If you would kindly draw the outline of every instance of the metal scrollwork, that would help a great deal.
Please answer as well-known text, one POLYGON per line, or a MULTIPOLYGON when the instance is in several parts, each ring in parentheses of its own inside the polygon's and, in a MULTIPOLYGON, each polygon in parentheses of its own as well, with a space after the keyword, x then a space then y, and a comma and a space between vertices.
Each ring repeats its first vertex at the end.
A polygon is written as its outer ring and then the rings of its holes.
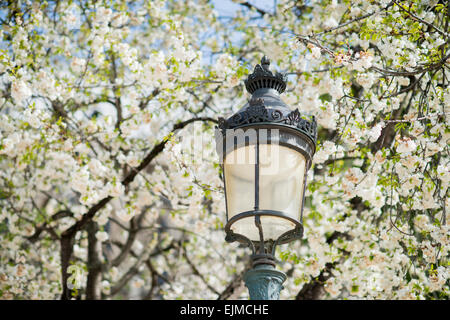
POLYGON ((270 109, 263 105, 263 100, 259 98, 259 101, 252 101, 249 106, 243 111, 236 114, 226 121, 220 117, 218 127, 223 130, 226 129, 233 129, 243 125, 254 124, 264 124, 265 122, 269 122, 275 124, 279 123, 291 126, 304 133, 314 141, 316 140, 317 132, 317 124, 315 118, 313 117, 309 120, 303 118, 298 109, 295 110, 287 114, 283 114, 280 110, 270 109))
POLYGON ((247 108, 248 122, 249 123, 262 122, 269 120, 268 111, 263 105, 253 105, 255 106, 250 106, 247 108))
POLYGON ((292 111, 287 117, 286 122, 291 125, 295 125, 296 123, 300 122, 301 118, 301 115, 297 108, 296 110, 292 111))
POLYGON ((272 110, 272 114, 271 114, 273 121, 281 121, 283 118, 283 113, 279 110, 272 110))
POLYGON ((251 249, 253 254, 256 252, 255 246, 251 240, 244 236, 233 232, 234 231, 230 230, 226 233, 225 241, 229 243, 231 243, 236 241, 243 244, 248 244, 251 249))
POLYGON ((301 239, 303 235, 303 227, 299 226, 294 229, 287 232, 281 235, 276 241, 273 247, 273 251, 277 245, 289 242, 296 239, 301 239))

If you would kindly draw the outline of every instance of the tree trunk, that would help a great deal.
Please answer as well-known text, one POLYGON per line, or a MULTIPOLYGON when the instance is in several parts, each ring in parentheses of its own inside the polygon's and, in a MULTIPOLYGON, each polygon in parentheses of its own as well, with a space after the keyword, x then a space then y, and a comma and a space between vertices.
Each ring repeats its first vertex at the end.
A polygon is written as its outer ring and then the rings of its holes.
POLYGON ((102 265, 101 261, 102 253, 101 243, 96 237, 96 233, 98 229, 96 222, 90 221, 87 227, 88 237, 88 272, 86 290, 86 300, 97 300, 101 298, 101 277, 102 265))
POLYGON ((61 246, 61 253, 60 251, 61 258, 61 262, 62 290, 63 290, 61 298, 63 300, 70 300, 72 295, 72 291, 67 287, 67 279, 70 277, 67 271, 73 251, 73 236, 65 236, 63 235, 60 240, 61 246))

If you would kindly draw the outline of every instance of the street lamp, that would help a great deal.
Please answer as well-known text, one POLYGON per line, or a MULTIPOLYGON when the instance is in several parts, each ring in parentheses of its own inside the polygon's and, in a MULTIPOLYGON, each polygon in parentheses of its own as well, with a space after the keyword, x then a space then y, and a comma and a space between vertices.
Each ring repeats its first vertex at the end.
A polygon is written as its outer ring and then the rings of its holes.
POLYGON ((227 218, 225 229, 227 242, 239 242, 248 245, 252 251, 252 268, 245 274, 244 279, 252 300, 270 300, 279 298, 279 293, 286 278, 284 273, 275 269, 275 260, 274 255, 276 246, 300 239, 303 234, 302 218, 307 172, 311 165, 316 146, 317 125, 314 117, 309 118, 301 115, 298 109, 292 110, 280 99, 280 94, 286 89, 286 77, 278 72, 274 74, 269 70, 270 61, 264 56, 245 82, 246 89, 252 96, 248 103, 235 114, 227 119, 219 118, 218 130, 216 130, 216 146, 221 162, 223 173, 227 218))

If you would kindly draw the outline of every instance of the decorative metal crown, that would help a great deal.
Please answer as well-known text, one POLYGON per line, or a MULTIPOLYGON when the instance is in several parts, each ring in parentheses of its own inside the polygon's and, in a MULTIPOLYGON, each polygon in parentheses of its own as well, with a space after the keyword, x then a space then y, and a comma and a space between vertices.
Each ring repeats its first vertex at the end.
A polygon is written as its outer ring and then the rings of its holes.
POLYGON ((257 64, 254 69, 253 73, 248 76, 247 80, 245 80, 245 85, 248 92, 252 94, 257 90, 263 88, 271 88, 276 90, 280 93, 284 92, 286 88, 286 76, 278 72, 274 75, 269 69, 270 63, 269 59, 265 56, 261 60, 261 65, 257 64))
POLYGON ((253 95, 245 106, 227 119, 219 117, 218 122, 218 127, 221 131, 223 136, 226 136, 226 129, 235 129, 249 126, 268 125, 266 124, 276 125, 283 127, 289 127, 298 131, 305 135, 311 142, 314 146, 314 154, 317 138, 317 122, 314 116, 310 116, 302 115, 298 109, 292 110, 283 102, 278 94, 268 90, 264 91, 254 92, 262 88, 271 88, 277 90, 280 94, 285 90, 286 86, 285 76, 280 73, 273 74, 268 68, 270 64, 269 60, 264 56, 261 60, 261 65, 256 65, 254 71, 245 82, 247 90, 253 95))

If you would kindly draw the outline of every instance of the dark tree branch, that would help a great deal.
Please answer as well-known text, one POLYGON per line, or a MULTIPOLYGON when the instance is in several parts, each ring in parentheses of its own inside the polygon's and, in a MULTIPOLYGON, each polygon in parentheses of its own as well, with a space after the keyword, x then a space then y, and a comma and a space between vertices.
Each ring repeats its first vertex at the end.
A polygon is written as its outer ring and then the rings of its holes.
POLYGON ((247 271, 251 268, 251 264, 249 259, 244 268, 240 273, 236 273, 236 274, 225 289, 224 291, 219 294, 217 300, 237 299, 239 295, 244 288, 244 276, 247 271))
POLYGON ((118 256, 111 262, 111 266, 119 266, 125 259, 128 255, 132 247, 137 236, 138 231, 143 229, 139 229, 138 227, 141 223, 146 214, 147 210, 144 209, 142 213, 137 217, 133 217, 130 221, 130 227, 128 230, 128 237, 126 242, 118 256))
POLYGON ((188 264, 191 268, 194 274, 198 276, 207 287, 207 288, 213 292, 218 295, 220 295, 220 293, 213 287, 209 284, 205 278, 198 270, 195 265, 189 258, 187 254, 187 252, 185 248, 183 248, 183 255, 186 260, 188 264))
POLYGON ((432 23, 428 23, 428 22, 422 19, 421 19, 415 15, 407 9, 401 5, 398 1, 393 0, 392 2, 396 4, 401 10, 405 12, 410 16, 412 20, 418 21, 424 24, 433 29, 442 35, 447 38, 449 37, 449 34, 439 29, 434 25, 432 23))
MULTIPOLYGON (((111 297, 120 292, 120 291, 128 282, 131 278, 139 272, 139 267, 144 263, 149 267, 153 275, 155 275, 163 279, 168 282, 168 280, 161 276, 153 267, 151 263, 150 258, 151 258, 177 247, 179 247, 179 243, 172 241, 167 247, 163 248, 159 248, 153 252, 149 254, 144 250, 141 254, 137 254, 134 250, 130 250, 130 254, 137 259, 136 263, 120 278, 116 284, 111 290, 108 296, 111 297)), ((113 244, 119 246, 117 247, 123 248, 123 245, 119 242, 113 242, 113 244)), ((151 289, 154 290, 154 288, 151 289)))
POLYGON ((377 14, 381 12, 382 11, 386 10, 393 5, 393 2, 390 2, 388 5, 383 8, 380 9, 380 10, 369 13, 356 18, 341 24, 335 27, 327 29, 319 33, 314 34, 314 36, 317 36, 339 29, 355 22, 363 20, 375 14, 377 14))
MULTIPOLYGON (((35 232, 30 236, 26 238, 32 243, 36 242, 43 231, 47 231, 50 235, 53 240, 59 240, 59 236, 56 233, 53 228, 49 227, 48 224, 49 222, 45 222, 41 225, 35 227, 35 232)), ((51 222, 65 217, 69 217, 74 216, 72 212, 68 210, 61 210, 56 213, 49 218, 49 221, 51 222)))
POLYGON ((262 16, 266 15, 273 16, 273 14, 259 8, 255 6, 247 1, 239 4, 243 6, 244 6, 251 10, 253 9, 259 13, 262 16))
MULTIPOLYGON (((113 88, 114 98, 114 105, 117 113, 117 117, 115 127, 117 129, 121 132, 120 127, 120 125, 123 119, 122 112, 122 108, 120 95, 119 88, 115 87, 113 88)), ((111 57, 111 74, 110 83, 115 84, 117 77, 117 68, 114 54, 112 52, 111 57)))
POLYGON ((332 275, 331 271, 335 267, 336 263, 327 263, 324 269, 320 273, 318 277, 305 285, 302 288, 296 296, 296 300, 318 300, 324 293, 324 284, 332 275))

